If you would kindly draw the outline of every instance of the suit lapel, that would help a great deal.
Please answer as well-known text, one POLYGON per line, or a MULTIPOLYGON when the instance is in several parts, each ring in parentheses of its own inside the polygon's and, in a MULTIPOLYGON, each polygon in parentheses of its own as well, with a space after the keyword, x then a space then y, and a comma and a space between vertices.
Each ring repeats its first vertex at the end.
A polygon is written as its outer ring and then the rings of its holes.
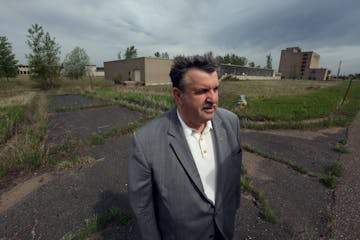
POLYGON ((168 132, 169 142, 170 146, 175 154, 178 160, 181 164, 188 175, 196 187, 202 194, 206 198, 202 183, 196 166, 187 142, 176 112, 176 107, 170 113, 170 124, 168 132))
POLYGON ((221 163, 225 160, 223 150, 223 145, 226 144, 226 134, 224 126, 223 128, 223 123, 221 119, 219 118, 218 113, 217 111, 216 113, 213 120, 213 126, 215 138, 215 142, 214 143, 216 151, 217 171, 216 184, 216 188, 215 205, 217 206, 221 206, 222 202, 222 196, 221 198, 222 193, 223 185, 224 184, 222 180, 223 178, 223 174, 225 174, 223 168, 222 169, 223 163, 221 163))

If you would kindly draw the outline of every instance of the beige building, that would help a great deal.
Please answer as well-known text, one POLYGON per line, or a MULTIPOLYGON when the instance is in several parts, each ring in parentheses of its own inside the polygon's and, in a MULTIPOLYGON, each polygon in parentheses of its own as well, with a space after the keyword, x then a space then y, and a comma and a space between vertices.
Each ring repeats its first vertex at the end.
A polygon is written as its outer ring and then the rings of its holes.
POLYGON ((281 53, 279 67, 279 71, 283 78, 298 79, 325 80, 329 79, 331 71, 325 68, 318 68, 320 59, 320 55, 312 51, 302 52, 299 47, 292 47, 282 50, 281 53))
POLYGON ((104 77, 104 68, 98 67, 95 66, 97 65, 87 65, 86 67, 85 65, 86 76, 93 77, 104 77))
POLYGON ((25 65, 18 65, 17 68, 17 73, 20 75, 28 75, 30 74, 30 70, 29 66, 25 65))
POLYGON ((170 69, 173 61, 169 59, 156 58, 150 57, 142 57, 130 59, 120 60, 104 62, 105 80, 115 81, 113 80, 120 75, 123 81, 128 84, 141 84, 146 86, 150 85, 171 84, 171 81, 169 75, 170 69))

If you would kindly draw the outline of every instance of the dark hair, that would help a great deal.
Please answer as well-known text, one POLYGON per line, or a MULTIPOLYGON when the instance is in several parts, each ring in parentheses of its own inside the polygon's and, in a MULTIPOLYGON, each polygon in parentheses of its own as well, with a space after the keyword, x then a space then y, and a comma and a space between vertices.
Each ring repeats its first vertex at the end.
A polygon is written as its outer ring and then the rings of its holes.
POLYGON ((218 66, 217 62, 216 61, 211 52, 203 55, 187 56, 188 57, 182 56, 178 56, 174 58, 174 61, 169 75, 171 79, 173 87, 175 87, 183 91, 185 90, 184 76, 189 69, 194 68, 201 70, 202 70, 208 73, 212 73, 217 70, 218 66))

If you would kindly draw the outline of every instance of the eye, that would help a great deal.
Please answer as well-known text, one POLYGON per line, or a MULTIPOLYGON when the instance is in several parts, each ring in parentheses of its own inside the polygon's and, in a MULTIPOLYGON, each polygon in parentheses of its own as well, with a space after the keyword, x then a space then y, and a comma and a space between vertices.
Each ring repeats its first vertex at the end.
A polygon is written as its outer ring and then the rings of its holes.
POLYGON ((194 94, 199 95, 204 94, 208 92, 210 90, 206 89, 200 89, 194 92, 196 93, 194 94))

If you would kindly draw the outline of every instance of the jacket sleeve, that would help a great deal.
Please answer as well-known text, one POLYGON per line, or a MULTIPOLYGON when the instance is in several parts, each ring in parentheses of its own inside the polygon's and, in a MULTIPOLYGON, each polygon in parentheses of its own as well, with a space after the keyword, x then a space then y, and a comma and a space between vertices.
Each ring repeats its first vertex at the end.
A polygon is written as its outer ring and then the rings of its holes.
POLYGON ((153 185, 151 168, 144 154, 141 144, 138 140, 136 134, 134 134, 133 139, 132 154, 129 162, 128 169, 128 188, 130 205, 135 216, 137 221, 141 237, 141 239, 149 239, 154 240, 161 239, 157 223, 156 216, 154 208, 153 185))

